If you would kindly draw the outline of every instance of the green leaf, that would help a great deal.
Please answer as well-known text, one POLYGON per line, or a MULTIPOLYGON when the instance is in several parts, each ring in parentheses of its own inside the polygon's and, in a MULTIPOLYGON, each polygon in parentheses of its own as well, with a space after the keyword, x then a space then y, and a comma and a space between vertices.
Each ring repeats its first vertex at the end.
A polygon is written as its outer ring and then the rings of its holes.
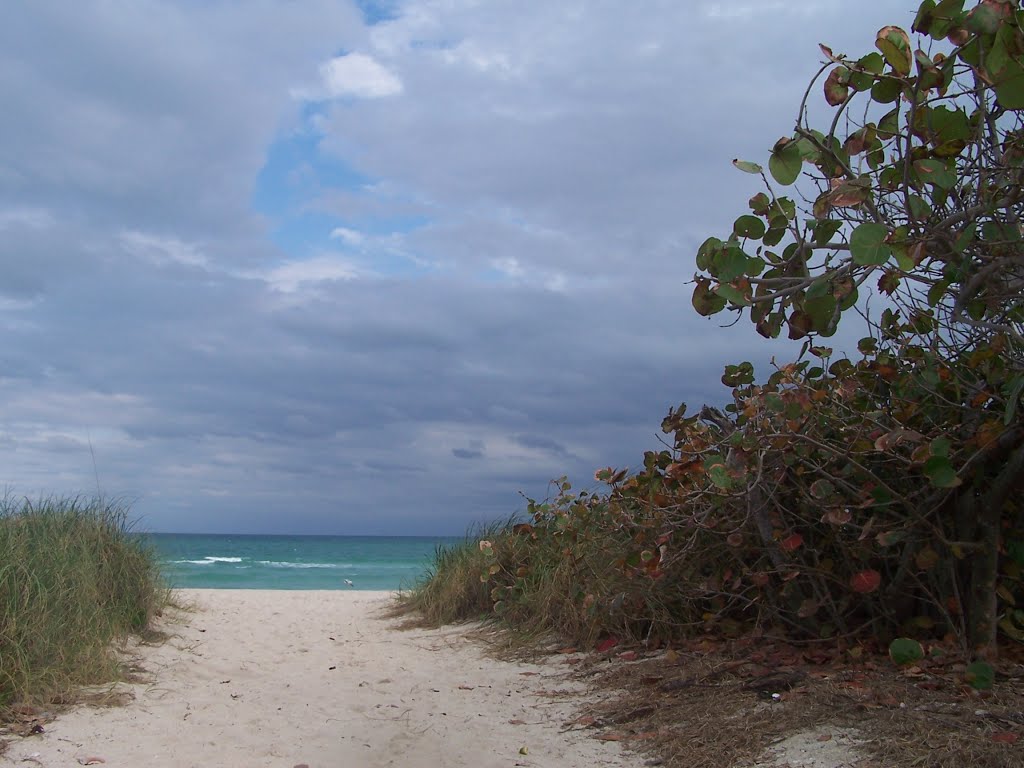
POLYGON ((871 97, 875 102, 884 104, 894 102, 900 97, 903 88, 903 84, 900 80, 890 77, 884 77, 875 83, 871 90, 871 97))
POLYGON ((984 4, 980 4, 973 9, 967 18, 967 28, 969 31, 981 34, 991 34, 997 31, 1000 24, 1000 18, 998 12, 992 7, 984 4))
POLYGON ((765 222, 761 218, 747 214, 739 217, 734 223, 733 231, 739 237, 754 239, 759 239, 765 234, 766 228, 765 222))
POLYGON ((934 11, 929 33, 935 41, 946 37, 955 20, 960 16, 963 10, 964 0, 941 0, 938 4, 934 11))
POLYGON ((732 481, 725 466, 725 458, 720 454, 711 454, 704 460, 704 469, 715 485, 726 490, 732 487, 732 481))
POLYGON ((1009 110, 1017 110, 1024 109, 1024 69, 1014 60, 1006 68, 1004 75, 995 86, 996 99, 1000 107, 1009 110))
POLYGON ((821 479, 814 482, 809 489, 812 497, 819 500, 824 499, 832 495, 835 491, 834 485, 828 479, 821 479))
POLYGON ((904 30, 895 26, 887 26, 878 31, 875 44, 893 70, 899 74, 905 76, 909 74, 911 69, 912 55, 909 38, 904 30))
POLYGON ((762 241, 765 245, 770 247, 779 244, 785 236, 788 230, 783 227, 771 227, 762 238, 762 241))
POLYGON ((899 122, 900 110, 898 106, 885 114, 879 121, 877 125, 876 131, 879 136, 884 139, 888 139, 894 137, 899 131, 899 122))
POLYGON ((714 258, 722 248, 723 242, 719 239, 715 237, 710 237, 702 244, 698 250, 696 258, 696 265, 699 270, 706 271, 711 267, 714 258))
POLYGON ((761 174, 763 170, 762 166, 752 162, 738 159, 733 159, 732 164, 738 169, 746 173, 755 174, 761 174))
POLYGON ((842 228, 842 222, 834 220, 819 220, 813 226, 814 238, 815 244, 822 245, 830 241, 833 236, 842 228))
POLYGON ((1004 387, 1006 394, 1006 411, 1003 418, 1003 423, 1008 426, 1013 420, 1014 416, 1022 391, 1024 391, 1024 375, 1019 374, 1009 380, 1004 387))
POLYGON ((852 257, 855 263, 864 266, 884 264, 889 258, 891 254, 891 248, 884 242, 889 233, 884 225, 871 222, 867 222, 859 225, 852 233, 850 237, 850 248, 852 257))
POLYGON ((780 185, 792 185, 799 176, 803 161, 800 150, 796 142, 786 139, 781 139, 776 143, 769 160, 769 170, 772 176, 780 185))
POLYGON ((739 306, 749 306, 751 301, 745 294, 730 283, 720 283, 716 289, 717 294, 721 297, 739 306))
POLYGON ((933 455, 924 463, 924 472, 933 486, 940 488, 951 488, 956 487, 962 484, 962 480, 957 475, 949 459, 944 456, 937 456, 933 455))
POLYGON ((954 172, 949 170, 945 162, 933 159, 926 159, 914 162, 914 169, 918 176, 924 183, 933 185, 942 189, 952 189, 955 185, 957 180, 954 172))
POLYGON ((914 663, 924 658, 925 654, 923 648, 919 642, 910 638, 896 638, 889 644, 889 655, 893 662, 899 666, 903 666, 914 663))
POLYGON ((912 26, 912 31, 924 34, 929 34, 934 21, 934 13, 936 9, 936 3, 932 0, 924 0, 920 6, 916 17, 912 26))
POLYGON ((972 223, 961 232, 953 246, 955 251, 958 253, 963 253, 969 245, 973 242, 977 229, 976 223, 972 223))
POLYGON ((748 264, 748 258, 742 249, 731 243, 718 253, 713 260, 709 270, 722 282, 730 282, 745 274, 748 264))
POLYGON ((995 680, 995 672, 991 665, 983 661, 976 661, 967 666, 966 672, 966 678, 968 683, 976 690, 988 690, 992 688, 995 680))
POLYGON ((811 319, 812 325, 812 330, 821 333, 826 332, 830 329, 832 320, 837 304, 835 297, 831 295, 827 295, 818 298, 806 299, 803 304, 804 310, 811 319))

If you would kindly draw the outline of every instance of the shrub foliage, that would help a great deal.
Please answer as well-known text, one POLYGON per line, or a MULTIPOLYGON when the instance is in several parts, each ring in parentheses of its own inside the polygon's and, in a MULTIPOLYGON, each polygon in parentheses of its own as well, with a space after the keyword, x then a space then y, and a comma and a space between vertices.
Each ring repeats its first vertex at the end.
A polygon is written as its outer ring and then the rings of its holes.
POLYGON ((873 52, 854 58, 820 46, 825 60, 799 106, 793 134, 775 142, 766 167, 737 159, 735 167, 761 177, 764 186, 727 233, 706 240, 698 251, 693 306, 701 314, 733 313, 749 319, 762 336, 806 339, 801 356, 758 382, 750 362, 728 366, 721 381, 733 391, 726 410, 672 408, 662 426, 671 439, 665 449, 646 453, 641 471, 600 470, 604 491, 575 493, 564 481, 547 503, 529 502, 528 520, 479 545, 476 568, 498 611, 517 622, 537 622, 592 639, 602 632, 671 635, 707 630, 729 636, 768 631, 795 639, 954 638, 966 652, 995 655, 999 641, 1024 641, 1024 525, 1020 493, 1024 485, 1024 368, 1024 252, 1021 216, 1024 211, 1024 14, 1016 0, 985 0, 965 9, 963 0, 924 0, 910 32, 891 25, 878 31, 873 52), (825 343, 852 314, 867 328, 855 352, 838 354, 825 343), (829 111, 821 126, 812 127, 810 101, 820 95, 829 111))

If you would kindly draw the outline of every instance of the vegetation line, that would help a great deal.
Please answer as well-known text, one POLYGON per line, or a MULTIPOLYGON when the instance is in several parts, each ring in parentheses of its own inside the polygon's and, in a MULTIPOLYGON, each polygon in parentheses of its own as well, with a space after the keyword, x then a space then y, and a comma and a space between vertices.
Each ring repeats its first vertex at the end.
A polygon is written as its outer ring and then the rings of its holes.
POLYGON ((125 506, 104 499, 48 498, 37 501, 0 499, 0 715, 15 705, 49 703, 71 699, 78 686, 108 682, 118 678, 119 668, 113 649, 115 643, 146 630, 152 617, 164 607, 168 596, 160 577, 156 558, 142 538, 132 534, 125 506))

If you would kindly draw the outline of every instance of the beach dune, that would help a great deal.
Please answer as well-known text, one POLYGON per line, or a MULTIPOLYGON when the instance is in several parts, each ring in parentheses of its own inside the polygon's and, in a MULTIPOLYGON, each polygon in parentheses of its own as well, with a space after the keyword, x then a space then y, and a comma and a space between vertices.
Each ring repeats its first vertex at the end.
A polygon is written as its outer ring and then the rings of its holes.
POLYGON ((119 707, 76 707, 47 725, 44 733, 16 741, 2 760, 49 767, 81 765, 96 757, 107 766, 166 768, 237 766, 329 767, 440 766, 475 768, 526 766, 641 766, 641 757, 620 751, 619 744, 596 741, 586 732, 563 732, 565 722, 575 716, 582 691, 566 697, 552 693, 575 689, 564 677, 565 665, 539 666, 493 660, 462 628, 399 630, 397 621, 381 617, 389 593, 341 591, 188 590, 177 594, 190 611, 169 610, 160 627, 172 636, 164 643, 132 649, 139 661, 141 681, 123 686, 134 698, 119 707))

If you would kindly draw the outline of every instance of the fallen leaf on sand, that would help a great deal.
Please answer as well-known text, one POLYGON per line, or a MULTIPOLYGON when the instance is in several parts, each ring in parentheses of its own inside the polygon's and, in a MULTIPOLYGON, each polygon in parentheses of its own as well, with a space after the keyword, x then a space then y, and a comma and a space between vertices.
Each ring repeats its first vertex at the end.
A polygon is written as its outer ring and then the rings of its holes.
POLYGON ((529 751, 527 747, 525 746, 524 746, 519 749, 519 754, 523 755, 527 755, 529 751))
POLYGON ((832 739, 832 734, 822 734, 817 737, 817 742, 826 742, 832 739))
POLYGON ((621 741, 625 738, 625 734, 617 732, 609 732, 596 735, 595 738, 602 741, 621 741))
POLYGON ((475 686, 461 685, 457 687, 460 689, 458 690, 474 690, 475 686))
POLYGON ((96 756, 89 756, 87 757, 83 757, 77 758, 77 762, 82 765, 89 765, 102 764, 106 762, 103 758, 96 756))
POLYGON ((517 719, 508 720, 509 724, 516 725, 525 725, 526 723, 525 721, 517 719))

